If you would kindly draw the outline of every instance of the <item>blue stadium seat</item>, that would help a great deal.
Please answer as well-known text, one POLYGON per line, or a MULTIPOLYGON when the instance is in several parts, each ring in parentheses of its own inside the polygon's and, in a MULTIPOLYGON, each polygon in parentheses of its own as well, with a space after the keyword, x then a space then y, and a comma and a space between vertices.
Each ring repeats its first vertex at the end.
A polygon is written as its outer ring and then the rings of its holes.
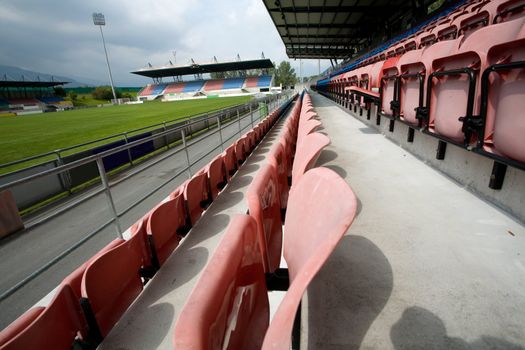
POLYGON ((155 85, 155 86, 151 92, 151 95, 158 95, 162 93, 167 86, 169 84, 157 84, 159 85, 155 85))
POLYGON ((226 79, 222 88, 223 89, 238 89, 242 88, 245 79, 243 78, 236 78, 232 79, 226 79))
POLYGON ((203 86, 205 82, 206 81, 200 80, 198 81, 191 81, 187 82, 182 92, 195 92, 200 90, 203 86))
POLYGON ((272 76, 260 76, 257 85, 257 87, 266 87, 271 85, 272 76))

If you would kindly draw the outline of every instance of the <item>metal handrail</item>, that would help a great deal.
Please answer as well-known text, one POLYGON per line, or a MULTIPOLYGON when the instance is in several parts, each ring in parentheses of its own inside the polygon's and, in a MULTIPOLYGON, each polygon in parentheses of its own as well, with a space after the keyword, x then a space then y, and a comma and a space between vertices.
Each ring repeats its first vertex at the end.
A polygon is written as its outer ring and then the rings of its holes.
MULTIPOLYGON (((72 204, 65 209, 52 214, 51 218, 60 214, 82 203, 96 195, 105 191, 108 204, 112 211, 113 217, 104 223, 81 239, 9 289, 0 294, 0 301, 4 300, 69 254, 112 223, 116 226, 118 236, 122 238, 122 230, 120 226, 119 219, 133 208, 176 178, 184 173, 219 147, 223 147, 222 130, 225 125, 221 125, 219 116, 216 116, 218 124, 218 129, 210 133, 189 145, 185 142, 183 147, 168 156, 171 156, 177 153, 196 143, 207 139, 218 132, 221 137, 221 145, 215 147, 210 151, 192 162, 188 158, 188 162, 186 166, 169 179, 152 190, 129 207, 118 214, 111 193, 110 186, 102 159, 107 156, 136 146, 141 144, 177 131, 181 131, 184 139, 184 129, 188 127, 188 124, 174 129, 165 131, 152 136, 123 145, 67 164, 0 186, 0 191, 4 189, 26 183, 42 177, 60 173, 91 162, 96 161, 103 186, 102 188, 72 204)), ((249 114, 252 119, 251 125, 253 126, 253 112, 261 110, 258 108, 253 111, 250 107, 250 113, 242 117, 237 112, 237 117, 225 126, 233 125, 237 121, 239 124, 239 135, 247 127, 241 128, 239 120, 247 118, 249 114)), ((268 101, 276 104, 274 106, 277 110, 280 96, 275 101, 268 101)), ((285 98, 282 105, 287 105, 289 98, 285 98)), ((135 174, 147 168, 147 167, 134 173, 135 174)))

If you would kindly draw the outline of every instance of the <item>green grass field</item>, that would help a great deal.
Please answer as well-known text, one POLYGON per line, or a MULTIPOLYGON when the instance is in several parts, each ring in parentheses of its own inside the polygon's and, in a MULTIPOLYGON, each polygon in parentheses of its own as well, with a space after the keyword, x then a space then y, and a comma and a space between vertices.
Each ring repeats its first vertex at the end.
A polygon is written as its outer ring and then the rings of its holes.
MULTIPOLYGON (((185 118, 211 111, 247 102, 252 97, 242 96, 237 97, 166 102, 154 101, 138 105, 126 105, 84 109, 16 117, 0 118, 0 164, 6 163, 31 156, 67 147, 162 122, 185 118)), ((0 173, 4 173, 42 162, 42 159, 11 167, 0 169, 0 173)), ((83 149, 95 147, 91 145, 83 149)), ((82 149, 75 149, 76 153, 82 149)))

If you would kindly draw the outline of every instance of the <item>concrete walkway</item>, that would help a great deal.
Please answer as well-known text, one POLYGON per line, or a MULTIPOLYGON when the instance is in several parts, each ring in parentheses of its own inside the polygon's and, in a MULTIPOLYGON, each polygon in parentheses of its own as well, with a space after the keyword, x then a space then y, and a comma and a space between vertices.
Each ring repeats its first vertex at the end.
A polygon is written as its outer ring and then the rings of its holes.
POLYGON ((333 143, 323 151, 317 165, 333 169, 346 179, 359 199, 358 216, 330 259, 314 280, 303 302, 302 327, 302 344, 305 349, 525 349, 525 227, 505 213, 467 191, 447 177, 422 162, 349 114, 327 98, 312 92, 313 103, 323 125, 324 131, 333 143))

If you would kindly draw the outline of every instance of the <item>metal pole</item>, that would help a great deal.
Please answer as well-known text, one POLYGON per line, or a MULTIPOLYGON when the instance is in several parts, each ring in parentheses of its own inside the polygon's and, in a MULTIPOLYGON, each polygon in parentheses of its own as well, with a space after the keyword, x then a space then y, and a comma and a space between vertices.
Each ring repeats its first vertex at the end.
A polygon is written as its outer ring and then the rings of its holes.
POLYGON ((111 211, 113 215, 113 221, 117 230, 118 237, 123 239, 121 226, 115 205, 112 196, 106 172, 104 166, 102 158, 98 158, 96 161, 99 173, 106 196, 107 201, 111 211))
MULTIPOLYGON (((165 138, 165 142, 168 150, 170 148, 169 141, 167 133, 164 137, 165 138)), ((163 124, 163 131, 165 132, 167 131, 166 122, 161 123, 163 124)))
POLYGON ((187 168, 188 178, 191 178, 192 174, 191 173, 191 168, 190 170, 191 164, 189 154, 186 141, 185 132, 183 128, 181 131, 181 134, 183 143, 183 147, 185 151, 187 162, 187 168))
POLYGON ((102 27, 100 24, 99 26, 102 38, 105 55, 108 68, 109 75, 111 86, 112 91, 114 99, 114 100, 118 100, 117 99, 115 91, 114 86, 111 69, 110 67, 108 55, 107 51, 104 37, 102 27))
MULTIPOLYGON (((130 164, 133 165, 133 161, 131 152, 131 148, 128 148, 127 151, 130 164)), ((128 140, 127 134, 125 132, 124 136, 126 145, 129 143, 128 140)))
POLYGON ((223 139, 222 130, 222 126, 220 121, 220 117, 218 116, 217 115, 217 119, 219 134, 220 142, 221 146, 221 150, 224 151, 223 139))
POLYGON ((239 111, 237 110, 238 127, 239 129, 239 137, 241 134, 241 124, 239 111))
POLYGON ((254 127, 253 112, 251 104, 249 108, 251 121, 252 128, 254 127))

